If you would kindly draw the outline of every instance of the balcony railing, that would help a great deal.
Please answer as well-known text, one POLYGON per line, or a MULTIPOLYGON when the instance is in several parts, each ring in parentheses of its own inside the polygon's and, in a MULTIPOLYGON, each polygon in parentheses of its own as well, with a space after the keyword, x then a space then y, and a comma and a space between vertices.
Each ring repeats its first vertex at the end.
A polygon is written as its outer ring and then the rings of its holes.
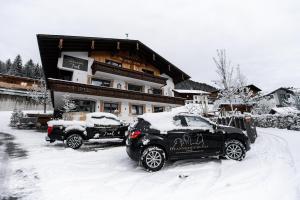
POLYGON ((94 61, 93 65, 92 66, 92 73, 94 74, 98 71, 112 74, 116 75, 123 76, 131 78, 136 79, 147 81, 157 83, 164 85, 166 85, 167 78, 162 77, 149 74, 142 72, 137 71, 124 68, 120 67, 112 66, 112 65, 101 62, 94 61))
POLYGON ((48 79, 47 83, 49 88, 50 89, 54 91, 63 92, 74 93, 88 95, 100 96, 116 98, 134 100, 165 103, 171 104, 184 105, 184 101, 185 99, 177 97, 172 97, 152 94, 144 93, 133 91, 123 90, 114 88, 97 86, 77 83, 62 80, 54 79, 48 79))

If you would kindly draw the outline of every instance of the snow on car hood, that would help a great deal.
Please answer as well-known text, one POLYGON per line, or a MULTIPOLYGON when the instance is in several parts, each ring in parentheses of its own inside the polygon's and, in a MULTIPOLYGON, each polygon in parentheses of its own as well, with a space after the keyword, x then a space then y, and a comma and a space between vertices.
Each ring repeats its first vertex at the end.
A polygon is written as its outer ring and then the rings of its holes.
POLYGON ((50 120, 52 121, 48 121, 47 123, 50 127, 51 125, 54 126, 65 126, 65 127, 73 125, 75 126, 76 125, 81 126, 85 126, 86 122, 85 121, 71 120, 67 121, 69 120, 50 120))

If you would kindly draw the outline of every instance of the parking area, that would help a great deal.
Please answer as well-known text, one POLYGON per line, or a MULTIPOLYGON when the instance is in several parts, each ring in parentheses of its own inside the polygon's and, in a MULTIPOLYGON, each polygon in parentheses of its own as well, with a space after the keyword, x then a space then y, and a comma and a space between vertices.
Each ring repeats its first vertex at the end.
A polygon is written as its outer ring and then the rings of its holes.
MULTIPOLYGON (((66 148, 62 142, 51 144, 44 142, 45 134, 31 130, 22 130, 12 129, 7 126, 6 122, 2 122, 0 131, 10 134, 1 137, 13 138, 14 148, 16 149, 11 157, 3 152, 3 143, 1 147, 1 161, 8 159, 1 163, 2 176, 5 180, 1 187, 5 189, 5 193, 0 190, 3 199, 10 197, 24 199, 97 199, 105 197, 105 199, 151 199, 155 198, 164 199, 242 199, 285 199, 294 200, 299 199, 299 180, 300 160, 293 152, 300 149, 295 145, 300 142, 300 136, 297 132, 275 129, 258 129, 258 137, 256 142, 248 153, 244 161, 240 162, 229 160, 220 160, 211 158, 170 162, 159 172, 149 173, 128 158, 125 149, 118 140, 106 141, 92 141, 83 145, 82 149, 76 150, 66 148)), ((5 111, 0 115, 5 116, 5 111)))

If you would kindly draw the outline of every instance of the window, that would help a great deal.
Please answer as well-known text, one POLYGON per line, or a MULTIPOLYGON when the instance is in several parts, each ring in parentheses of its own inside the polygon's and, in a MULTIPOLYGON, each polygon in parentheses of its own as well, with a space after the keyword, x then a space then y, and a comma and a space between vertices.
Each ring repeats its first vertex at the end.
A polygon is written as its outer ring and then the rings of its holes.
POLYGON ((122 64, 111 60, 105 60, 105 63, 112 65, 116 67, 122 67, 122 64))
POLYGON ((117 103, 112 103, 104 102, 104 110, 102 111, 110 113, 116 113, 119 109, 119 104, 117 103))
POLYGON ((21 82, 21 86, 27 86, 27 83, 25 82, 21 82))
POLYGON ((142 105, 131 105, 131 114, 136 115, 142 115, 144 112, 144 106, 142 105))
POLYGON ((79 112, 95 112, 95 103, 94 101, 86 100, 74 100, 74 101, 76 105, 76 111, 79 112))
POLYGON ((142 92, 143 88, 144 87, 136 85, 130 84, 128 84, 128 90, 142 92))
POLYGON ((143 72, 147 74, 154 75, 154 71, 149 70, 145 69, 142 69, 143 72))
POLYGON ((159 89, 151 88, 153 89, 149 89, 148 92, 149 94, 162 95, 162 91, 163 90, 159 89))
POLYGON ((65 70, 60 70, 59 68, 58 73, 59 80, 60 79, 70 81, 72 81, 73 72, 65 70))
POLYGON ((91 84, 96 86, 109 87, 110 87, 111 82, 107 80, 96 79, 92 79, 92 80, 91 84))
POLYGON ((153 94, 160 95, 162 94, 162 90, 161 89, 157 89, 153 88, 153 90, 152 88, 153 94))
POLYGON ((122 87, 121 83, 118 83, 117 85, 117 89, 122 89, 122 87))
POLYGON ((186 119, 187 126, 194 127, 205 128, 209 129, 207 128, 211 128, 211 124, 208 122, 199 117, 191 116, 185 116, 185 121, 186 119))
POLYGON ((154 114, 155 113, 162 112, 164 111, 164 107, 158 106, 154 106, 153 109, 154 114))

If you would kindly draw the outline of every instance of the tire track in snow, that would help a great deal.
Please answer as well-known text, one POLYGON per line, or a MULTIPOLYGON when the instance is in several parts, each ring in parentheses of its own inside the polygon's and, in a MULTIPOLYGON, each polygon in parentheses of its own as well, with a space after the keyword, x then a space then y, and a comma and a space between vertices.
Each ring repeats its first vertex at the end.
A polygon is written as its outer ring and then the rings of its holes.
MULTIPOLYGON (((282 138, 275 135, 260 131, 260 134, 255 144, 253 144, 251 149, 248 153, 245 160, 241 162, 226 160, 225 159, 221 166, 221 172, 220 176, 217 180, 217 183, 213 184, 211 188, 208 188, 205 192, 201 194, 201 199, 215 199, 217 195, 228 197, 224 199, 238 199, 232 194, 237 194, 241 191, 251 191, 248 197, 257 198, 257 194, 262 193, 268 194, 265 197, 272 197, 275 189, 275 193, 286 198, 284 191, 280 192, 280 187, 281 181, 289 181, 288 177, 293 178, 288 169, 290 168, 294 169, 293 160, 286 141, 282 138), (273 185, 275 178, 286 178, 282 180, 277 180, 278 184, 273 185), (285 169, 289 172, 279 171, 282 169, 285 169)), ((293 193, 291 197, 296 197, 293 193)))

